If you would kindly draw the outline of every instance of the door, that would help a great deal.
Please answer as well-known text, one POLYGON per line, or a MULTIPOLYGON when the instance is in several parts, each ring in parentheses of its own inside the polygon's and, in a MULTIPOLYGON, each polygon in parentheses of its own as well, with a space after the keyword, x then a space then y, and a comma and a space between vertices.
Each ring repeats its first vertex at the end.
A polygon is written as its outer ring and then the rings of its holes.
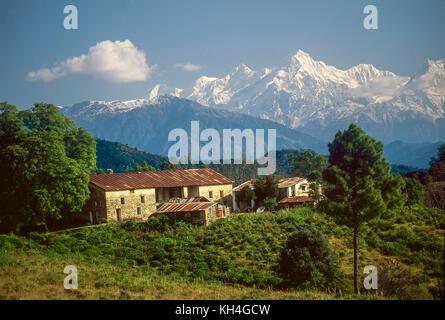
POLYGON ((121 210, 122 209, 118 208, 116 210, 116 220, 118 221, 122 221, 122 217, 121 210))

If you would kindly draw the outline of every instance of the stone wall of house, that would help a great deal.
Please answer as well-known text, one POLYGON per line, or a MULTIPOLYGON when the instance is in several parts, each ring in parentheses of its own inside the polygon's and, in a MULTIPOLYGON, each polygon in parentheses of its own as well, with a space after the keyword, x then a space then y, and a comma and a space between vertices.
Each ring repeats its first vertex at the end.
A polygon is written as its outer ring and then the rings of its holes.
POLYGON ((295 195, 298 196, 309 196, 310 186, 310 185, 307 180, 304 180, 295 185, 295 195), (303 187, 304 185, 304 189, 303 187))
POLYGON ((184 191, 182 187, 171 187, 167 188, 156 188, 156 202, 166 202, 172 198, 177 197, 182 198, 180 197, 184 197, 183 194, 184 191))
POLYGON ((121 216, 122 220, 134 219, 139 220, 145 220, 156 211, 155 201, 156 202, 154 187, 147 189, 126 190, 118 191, 109 191, 105 193, 106 200, 106 216, 108 222, 117 221, 117 209, 120 209, 121 216), (145 202, 142 201, 142 196, 145 196, 145 202), (140 211, 138 215, 138 207, 140 211))
POLYGON ((90 184, 89 190, 90 188, 90 198, 86 202, 83 208, 81 217, 78 217, 85 223, 90 223, 94 224, 106 222, 107 220, 106 206, 105 195, 104 191, 90 184))
POLYGON ((210 224, 218 219, 228 218, 230 215, 230 208, 226 206, 218 204, 214 206, 213 206, 206 210, 205 215, 205 225, 209 225, 210 224))
MULTIPOLYGON (((203 186, 199 186, 199 196, 202 196, 211 201, 216 201, 226 196, 231 195, 232 188, 232 184, 227 184, 223 185, 215 185, 203 186), (210 197, 210 192, 212 192, 212 197, 210 197), (221 196, 221 190, 223 194, 221 196)), ((190 195, 190 190, 189 193, 190 195)))

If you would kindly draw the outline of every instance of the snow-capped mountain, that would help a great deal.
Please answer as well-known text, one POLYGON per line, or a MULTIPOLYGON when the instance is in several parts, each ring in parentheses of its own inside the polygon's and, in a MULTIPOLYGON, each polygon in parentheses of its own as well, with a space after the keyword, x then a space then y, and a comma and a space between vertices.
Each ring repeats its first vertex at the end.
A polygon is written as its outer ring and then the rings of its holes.
POLYGON ((308 134, 323 141, 331 141, 336 131, 345 128, 353 121, 371 135, 386 143, 396 140, 413 143, 436 142, 445 139, 445 60, 427 60, 421 72, 416 77, 401 77, 389 71, 380 70, 369 64, 360 64, 344 71, 316 60, 301 50, 292 56, 286 66, 279 68, 267 68, 256 72, 243 63, 223 78, 200 76, 189 89, 170 88, 163 84, 157 85, 151 90, 146 98, 128 101, 89 101, 80 103, 64 109, 65 114, 73 118, 91 121, 98 116, 110 116, 129 112, 139 108, 169 103, 169 97, 185 98, 214 109, 222 109, 244 113, 257 118, 267 119, 308 134))
POLYGON ((167 95, 155 96, 152 90, 154 103, 150 102, 150 99, 144 99, 118 102, 88 101, 62 108, 61 112, 75 121, 77 125, 89 131, 95 137, 130 145, 152 153, 167 155, 169 147, 174 144, 168 138, 170 131, 179 127, 190 133, 191 121, 199 121, 200 131, 209 128, 218 130, 221 136, 224 129, 265 129, 275 129, 277 138, 276 145, 278 150, 285 148, 289 149, 310 148, 323 153, 327 151, 326 143, 309 135, 287 127, 276 122, 226 110, 216 110, 201 105, 197 102, 167 95))
POLYGON ((202 76, 196 80, 190 94, 183 90, 178 96, 194 100, 206 106, 219 108, 246 113, 260 118, 273 120, 292 128, 298 128, 324 140, 331 140, 336 131, 344 128, 351 122, 357 123, 372 135, 386 142, 397 140, 415 142, 436 141, 445 137, 444 105, 445 101, 445 77, 444 60, 427 61, 422 73, 412 78, 399 76, 389 71, 382 71, 369 64, 361 64, 346 70, 342 70, 313 59, 309 54, 299 50, 290 60, 287 66, 279 68, 268 68, 259 72, 254 71, 244 64, 237 66, 231 73, 221 78, 202 76))

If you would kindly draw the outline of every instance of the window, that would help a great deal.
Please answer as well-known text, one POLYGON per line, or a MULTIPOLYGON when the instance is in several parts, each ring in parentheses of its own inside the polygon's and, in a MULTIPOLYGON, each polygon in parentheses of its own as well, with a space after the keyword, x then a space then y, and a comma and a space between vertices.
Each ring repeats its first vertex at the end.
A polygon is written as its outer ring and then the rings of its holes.
POLYGON ((133 189, 131 191, 130 189, 130 194, 132 194, 136 191, 133 189))
POLYGON ((141 196, 141 203, 145 203, 145 196, 141 196))
POLYGON ((125 198, 121 198, 121 204, 125 204, 125 198))
POLYGON ((90 222, 92 225, 94 221, 93 220, 93 215, 91 211, 89 213, 90 222))
POLYGON ((121 221, 122 219, 121 210, 120 208, 116 208, 116 219, 117 221, 121 221))
POLYGON ((224 192, 222 189, 220 192, 220 198, 224 197, 224 192))
POLYGON ((209 198, 213 198, 213 192, 211 191, 209 191, 209 198))
POLYGON ((141 215, 142 213, 141 207, 137 207, 137 215, 141 215))

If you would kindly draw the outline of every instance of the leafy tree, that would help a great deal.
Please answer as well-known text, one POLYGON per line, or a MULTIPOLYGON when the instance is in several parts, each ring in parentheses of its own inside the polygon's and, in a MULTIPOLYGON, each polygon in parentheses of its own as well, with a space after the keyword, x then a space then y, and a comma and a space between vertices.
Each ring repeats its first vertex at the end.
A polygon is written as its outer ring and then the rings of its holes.
POLYGON ((267 197, 264 201, 265 208, 270 211, 272 211, 278 206, 277 199, 276 197, 267 197))
POLYGON ((323 178, 330 184, 330 188, 326 189, 325 193, 328 200, 325 207, 327 212, 335 217, 338 222, 353 228, 354 240, 354 291, 359 294, 358 273, 358 239, 359 227, 364 223, 372 219, 377 218, 388 208, 395 207, 402 204, 404 200, 402 189, 404 182, 400 176, 394 176, 390 174, 390 165, 383 156, 383 144, 368 135, 358 126, 351 124, 348 129, 342 132, 338 131, 333 142, 329 144, 329 167, 323 171, 323 178))
POLYGON ((430 163, 430 168, 428 172, 429 176, 431 177, 433 181, 445 181, 445 144, 443 144, 439 147, 437 156, 432 157, 430 163))
POLYGON ((431 182, 426 186, 428 193, 430 204, 434 206, 443 210, 445 210, 445 181, 439 181, 435 182, 431 182))
POLYGON ((95 141, 87 131, 77 127, 73 121, 61 114, 58 108, 50 104, 36 104, 33 108, 19 112, 15 106, 4 103, 0 103, 0 224, 5 228, 14 229, 18 231, 24 226, 47 225, 48 220, 61 218, 63 213, 80 211, 89 195, 89 173, 96 168, 95 141))
POLYGON ((255 195, 259 203, 264 203, 267 197, 268 198, 273 198, 277 199, 279 192, 278 186, 274 177, 272 176, 266 176, 266 179, 260 178, 257 179, 254 184, 255 184, 254 189, 255 195))
POLYGON ((338 257, 335 253, 329 246, 327 239, 317 230, 313 229, 303 229, 290 236, 285 247, 281 253, 279 264, 279 270, 287 285, 297 287, 315 289, 313 288, 323 289, 335 287, 342 287, 342 281, 344 276, 340 268, 340 263, 338 257))
POLYGON ((134 172, 142 172, 142 168, 140 164, 136 163, 135 162, 133 169, 134 172))
POLYGON ((156 169, 150 165, 149 166, 145 160, 142 165, 142 171, 147 172, 156 171, 156 169))
POLYGON ((430 168, 429 168, 426 180, 426 189, 428 193, 428 200, 430 204, 441 209, 445 210, 445 144, 443 144, 439 147, 437 156, 432 157, 430 163, 430 168))
POLYGON ((293 172, 298 176, 307 178, 310 184, 310 196, 317 201, 323 198, 322 192, 321 191, 324 187, 323 183, 322 174, 323 170, 327 168, 327 157, 319 154, 313 150, 309 149, 300 149, 296 155, 290 157, 288 161, 290 165, 294 166, 293 172))
POLYGON ((288 161, 293 167, 293 172, 298 176, 304 177, 312 181, 317 181, 321 179, 322 174, 323 170, 327 167, 327 157, 319 154, 313 150, 309 149, 300 149, 296 155, 290 157, 288 161))
POLYGON ((250 202, 251 200, 255 200, 256 198, 255 192, 248 186, 246 186, 240 190, 237 197, 240 200, 238 201, 243 201, 250 202))
POLYGON ((135 172, 147 172, 156 171, 156 169, 150 165, 144 160, 142 164, 142 165, 135 163, 132 171, 135 172))
POLYGON ((420 181, 414 178, 404 178, 405 182, 405 185, 404 192, 407 196, 407 205, 411 206, 414 205, 419 204, 423 204, 424 194, 424 187, 420 182, 420 181))
POLYGON ((178 169, 181 167, 177 164, 174 164, 168 161, 164 161, 166 162, 163 162, 161 166, 161 170, 169 170, 174 169, 178 169))

